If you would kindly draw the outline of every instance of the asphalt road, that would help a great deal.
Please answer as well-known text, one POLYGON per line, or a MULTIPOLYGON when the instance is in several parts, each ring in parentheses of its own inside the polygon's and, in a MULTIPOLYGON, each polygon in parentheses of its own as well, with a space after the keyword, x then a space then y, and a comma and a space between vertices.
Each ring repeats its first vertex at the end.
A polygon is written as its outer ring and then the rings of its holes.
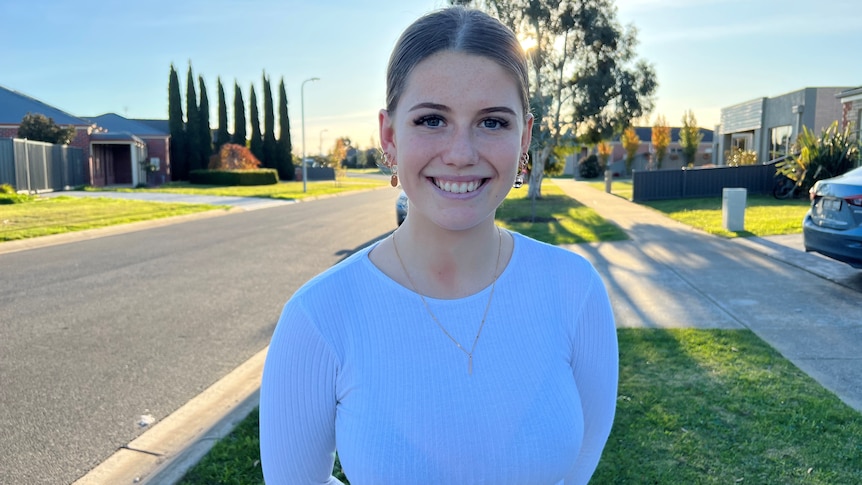
POLYGON ((395 191, 378 190, 247 212, 238 212, 112 236, 0 255, 0 461, 0 484, 69 484, 146 430, 138 424, 142 416, 161 420, 267 345, 283 303, 305 281, 347 255, 394 230, 395 191))

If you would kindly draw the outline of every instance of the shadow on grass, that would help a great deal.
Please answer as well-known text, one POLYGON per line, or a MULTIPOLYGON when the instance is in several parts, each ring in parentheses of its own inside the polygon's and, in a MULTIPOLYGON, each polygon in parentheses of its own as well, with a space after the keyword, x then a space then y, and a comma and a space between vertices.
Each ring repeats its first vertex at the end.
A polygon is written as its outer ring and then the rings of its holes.
POLYGON ((545 195, 536 201, 526 198, 507 198, 497 211, 497 220, 507 228, 533 238, 553 244, 575 244, 592 242, 625 240, 629 237, 617 226, 600 217, 591 209, 565 195, 545 195))

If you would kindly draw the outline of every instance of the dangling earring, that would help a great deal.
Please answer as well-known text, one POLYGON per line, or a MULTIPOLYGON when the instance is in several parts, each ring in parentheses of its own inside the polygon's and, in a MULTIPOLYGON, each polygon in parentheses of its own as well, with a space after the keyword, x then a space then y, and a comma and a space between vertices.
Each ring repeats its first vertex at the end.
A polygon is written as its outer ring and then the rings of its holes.
POLYGON ((391 166, 391 170, 392 174, 390 179, 390 183, 393 188, 398 186, 397 168, 397 164, 391 166))
POLYGON ((390 155, 386 152, 382 150, 382 162, 377 162, 378 168, 385 174, 391 174, 390 183, 392 187, 398 187, 397 169, 397 165, 390 159, 390 155))
POLYGON ((514 181, 513 186, 515 188, 519 188, 523 186, 525 179, 526 172, 527 172, 528 155, 525 151, 519 161, 518 172, 514 181))

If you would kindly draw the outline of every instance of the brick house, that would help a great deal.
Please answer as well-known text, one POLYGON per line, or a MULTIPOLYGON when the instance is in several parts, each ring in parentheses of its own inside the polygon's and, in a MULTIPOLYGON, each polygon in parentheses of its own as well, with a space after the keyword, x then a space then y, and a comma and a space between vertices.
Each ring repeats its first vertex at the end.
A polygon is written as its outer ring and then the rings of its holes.
POLYGON ((90 118, 75 116, 22 93, 0 86, 0 138, 16 138, 21 120, 29 113, 45 115, 61 126, 71 126, 75 128, 75 137, 68 145, 82 149, 85 160, 86 173, 84 178, 91 186, 124 185, 134 186, 142 183, 162 183, 170 180, 169 133, 166 120, 160 124, 160 120, 129 120, 113 113, 90 118), (144 168, 145 163, 155 163, 160 168, 153 174, 148 175, 144 168))

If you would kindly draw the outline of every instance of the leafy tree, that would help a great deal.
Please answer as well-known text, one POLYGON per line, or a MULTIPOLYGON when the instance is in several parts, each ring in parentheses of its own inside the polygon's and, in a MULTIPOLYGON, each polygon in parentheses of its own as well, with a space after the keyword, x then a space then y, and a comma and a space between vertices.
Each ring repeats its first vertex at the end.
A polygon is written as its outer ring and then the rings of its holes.
POLYGON ((246 146, 246 124, 245 109, 242 94, 239 86, 235 81, 234 104, 234 133, 232 137, 232 142, 242 146, 246 146))
POLYGON ((200 158, 200 117, 198 109, 194 78, 192 71, 191 63, 190 62, 187 77, 186 110, 186 158, 189 170, 193 170, 205 167, 200 158))
POLYGON ((679 141, 684 159, 687 166, 693 166, 698 149, 703 137, 703 133, 701 132, 694 114, 691 110, 687 110, 682 117, 682 126, 679 132, 679 141))
POLYGON ((170 67, 169 86, 169 105, 168 109, 169 113, 170 147, 170 155, 171 177, 175 180, 187 180, 188 174, 187 152, 186 147, 187 142, 183 117, 182 102, 177 72, 172 63, 170 67))
POLYGON ((18 128, 17 137, 36 141, 40 141, 55 144, 68 144, 75 138, 76 130, 74 126, 62 127, 57 124, 53 119, 42 114, 27 113, 22 119, 18 128))
POLYGON ((626 154, 625 162, 626 170, 626 174, 630 174, 631 172, 633 161, 640 147, 641 141, 635 129, 630 126, 625 129, 621 137, 621 142, 626 154))
POLYGON ((476 6, 497 16, 523 38, 532 38, 536 44, 529 52, 531 75, 531 110, 536 117, 533 129, 529 197, 541 197, 541 181, 547 166, 554 162, 555 147, 563 145, 574 146, 578 138, 584 143, 592 144, 615 135, 617 127, 626 126, 652 109, 652 99, 657 86, 655 72, 651 66, 635 57, 636 31, 633 27, 622 28, 616 18, 616 9, 610 0, 449 0, 453 3, 476 6))
POLYGON ((219 78, 217 78, 218 102, 218 128, 215 143, 215 147, 216 151, 219 151, 222 145, 230 142, 230 134, 228 130, 228 125, 226 101, 224 87, 219 78))
POLYGON ((264 74, 263 78, 264 100, 264 129, 262 151, 263 156, 262 161, 264 167, 269 168, 277 168, 276 153, 275 121, 273 99, 270 81, 268 77, 264 74))
POLYGON ((288 113, 288 103, 283 78, 282 78, 279 85, 279 136, 276 151, 277 168, 280 180, 293 180, 295 177, 295 171, 292 159, 292 146, 290 132, 290 123, 288 113))
POLYGON ((602 169, 607 170, 608 168, 608 162, 613 152, 613 148, 611 144, 604 140, 597 143, 597 149, 598 155, 602 169))
POLYGON ((202 168, 206 167, 213 152, 212 147, 212 135, 209 117, 209 103, 206 88, 202 76, 199 76, 200 99, 199 110, 199 141, 200 145, 199 158, 202 168))
POLYGON ((660 169, 669 146, 671 142, 671 131, 663 115, 658 115, 652 127, 651 141, 654 148, 656 168, 660 169))
POLYGON ((260 120, 256 95, 254 88, 252 84, 250 94, 250 113, 251 135, 249 146, 252 153, 259 160, 263 158, 263 143, 260 125, 260 120))

